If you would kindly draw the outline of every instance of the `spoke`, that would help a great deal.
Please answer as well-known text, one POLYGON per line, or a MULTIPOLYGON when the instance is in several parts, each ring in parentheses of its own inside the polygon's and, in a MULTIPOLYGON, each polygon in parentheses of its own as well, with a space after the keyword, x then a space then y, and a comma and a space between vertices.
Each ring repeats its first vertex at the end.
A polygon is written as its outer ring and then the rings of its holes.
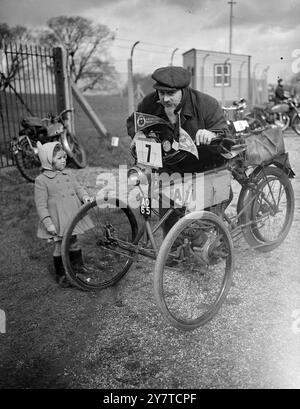
POLYGON ((267 184, 269 187, 269 191, 272 197, 274 205, 275 203, 276 205, 276 201, 274 197, 273 192, 270 186, 270 180, 269 182, 268 178, 266 178, 267 182, 267 184))
POLYGON ((278 195, 278 198, 277 209, 279 208, 279 204, 281 200, 283 194, 285 190, 282 184, 280 182, 280 191, 278 195))

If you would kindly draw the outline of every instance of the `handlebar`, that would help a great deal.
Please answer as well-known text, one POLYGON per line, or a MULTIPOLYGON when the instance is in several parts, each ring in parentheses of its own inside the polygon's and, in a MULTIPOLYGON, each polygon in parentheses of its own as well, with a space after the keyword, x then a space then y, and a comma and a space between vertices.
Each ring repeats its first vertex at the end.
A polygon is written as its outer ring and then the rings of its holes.
POLYGON ((75 111, 74 110, 74 108, 67 108, 69 109, 65 109, 59 114, 54 118, 57 120, 61 118, 61 117, 67 113, 75 111))
POLYGON ((49 112, 49 116, 41 119, 43 121, 41 122, 51 123, 56 122, 61 120, 64 114, 65 115, 66 113, 73 112, 74 110, 74 108, 67 108, 69 109, 65 109, 62 111, 56 116, 54 116, 50 113, 49 112))

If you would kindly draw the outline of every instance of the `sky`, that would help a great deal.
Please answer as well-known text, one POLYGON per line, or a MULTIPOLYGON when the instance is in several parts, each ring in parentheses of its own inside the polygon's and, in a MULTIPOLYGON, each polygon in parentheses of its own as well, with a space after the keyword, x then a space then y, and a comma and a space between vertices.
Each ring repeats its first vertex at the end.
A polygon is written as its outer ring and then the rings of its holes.
MULTIPOLYGON (((137 73, 148 74, 158 67, 168 65, 174 52, 173 65, 182 65, 182 53, 192 48, 229 52, 229 24, 230 6, 227 0, 0 0, 0 23, 6 23, 10 26, 23 25, 29 28, 39 28, 45 26, 49 18, 62 15, 73 16, 80 16, 91 19, 96 23, 107 25, 117 36, 110 49, 110 54, 117 70, 125 76, 127 71, 127 63, 132 46, 137 41, 141 42, 134 48, 133 59, 133 71, 137 73)), ((255 75, 259 78, 267 67, 268 81, 274 84, 279 76, 287 79, 300 70, 300 0, 235 0, 233 7, 232 44, 232 52, 251 55, 252 71, 255 67, 255 75)))

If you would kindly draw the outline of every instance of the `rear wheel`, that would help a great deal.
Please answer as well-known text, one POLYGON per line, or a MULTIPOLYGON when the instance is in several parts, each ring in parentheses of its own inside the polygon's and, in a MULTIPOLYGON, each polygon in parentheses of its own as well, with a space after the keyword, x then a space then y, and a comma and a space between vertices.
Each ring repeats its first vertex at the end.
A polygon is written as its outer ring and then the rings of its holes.
POLYGON ((293 117, 291 123, 291 125, 294 131, 299 135, 300 135, 300 114, 298 114, 296 113, 293 117))
POLYGON ((276 167, 270 166, 261 170, 255 177, 253 181, 256 186, 255 190, 248 189, 242 192, 243 197, 240 201, 240 208, 247 206, 245 212, 241 215, 240 222, 243 227, 243 233, 245 238, 249 245, 259 251, 264 252, 271 251, 280 245, 288 234, 293 220, 294 210, 294 194, 292 185, 287 175, 280 169, 276 167))
POLYGON ((23 176, 26 179, 30 182, 34 183, 36 177, 40 174, 41 164, 37 154, 35 154, 29 144, 28 140, 25 137, 19 144, 19 148, 15 156, 16 164, 20 172, 23 176))
POLYGON ((134 260, 134 252, 127 249, 128 245, 133 242, 137 232, 137 221, 131 209, 127 207, 119 201, 115 202, 109 200, 98 203, 94 201, 83 206, 77 214, 69 226, 64 236, 62 244, 62 256, 67 276, 74 285, 84 290, 92 290, 103 289, 116 283, 124 276, 131 266, 134 260), (81 251, 81 258, 77 264, 72 261, 72 252, 75 240, 81 251))
POLYGON ((175 327, 184 330, 193 330, 209 321, 218 311, 224 301, 231 286, 233 267, 233 245, 228 229, 221 219, 213 213, 204 211, 197 211, 186 215, 177 222, 168 233, 161 247, 156 261, 154 273, 154 291, 157 303, 164 317, 175 327))

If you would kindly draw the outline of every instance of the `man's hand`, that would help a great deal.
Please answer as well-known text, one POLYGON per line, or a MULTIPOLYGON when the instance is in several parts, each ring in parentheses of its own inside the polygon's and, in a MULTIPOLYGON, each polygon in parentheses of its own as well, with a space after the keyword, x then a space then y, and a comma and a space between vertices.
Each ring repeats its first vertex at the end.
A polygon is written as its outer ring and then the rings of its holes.
POLYGON ((196 145, 198 146, 202 144, 207 145, 211 143, 213 139, 217 138, 215 133, 205 129, 199 129, 196 134, 195 141, 196 141, 196 145))
POLYGON ((130 148, 131 150, 133 147, 133 145, 134 147, 137 140, 145 138, 146 136, 142 131, 138 131, 134 136, 131 143, 130 148))
POLYGON ((138 131, 134 136, 131 143, 130 147, 130 151, 134 159, 135 157, 135 160, 137 156, 136 153, 136 142, 137 140, 145 138, 146 136, 142 131, 138 131))
POLYGON ((84 204, 89 203, 93 201, 93 197, 88 196, 84 196, 82 199, 84 204))

